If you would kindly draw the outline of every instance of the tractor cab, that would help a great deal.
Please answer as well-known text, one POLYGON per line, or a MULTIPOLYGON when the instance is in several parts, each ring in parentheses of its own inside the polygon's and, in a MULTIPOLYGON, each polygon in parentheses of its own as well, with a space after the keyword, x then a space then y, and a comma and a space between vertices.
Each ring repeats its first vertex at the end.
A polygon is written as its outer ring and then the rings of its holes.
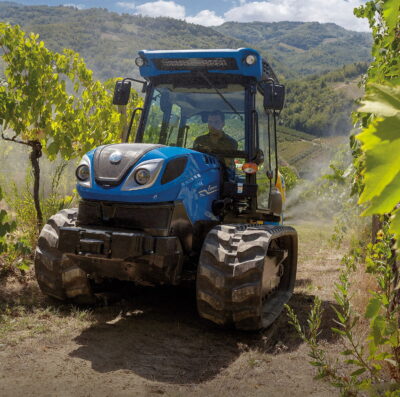
MULTIPOLYGON (((275 187, 278 173, 276 135, 276 112, 282 110, 284 99, 284 88, 278 81, 269 65, 256 50, 248 49, 230 50, 146 51, 140 52, 136 62, 140 69, 140 73, 146 80, 144 87, 146 94, 144 109, 136 109, 142 111, 138 130, 133 134, 130 130, 124 138, 125 142, 129 142, 166 145, 190 149, 211 155, 218 159, 222 169, 223 181, 223 195, 235 199, 231 204, 226 199, 214 204, 214 211, 228 216, 245 214, 247 218, 258 218, 263 221, 278 221, 282 209, 281 194, 275 187)), ((131 83, 129 78, 117 82, 114 98, 114 104, 126 105, 131 83)))

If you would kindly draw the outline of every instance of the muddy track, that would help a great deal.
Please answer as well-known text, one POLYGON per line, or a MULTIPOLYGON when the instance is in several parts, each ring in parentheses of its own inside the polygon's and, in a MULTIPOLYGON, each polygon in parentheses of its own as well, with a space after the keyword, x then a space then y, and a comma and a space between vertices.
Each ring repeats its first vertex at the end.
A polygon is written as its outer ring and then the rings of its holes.
MULTIPOLYGON (((288 323, 286 316, 282 315, 273 326, 263 332, 249 333, 221 328, 197 317, 195 290, 170 288, 134 288, 125 293, 124 299, 107 306, 99 306, 90 311, 78 311, 73 307, 59 304, 42 297, 34 279, 24 284, 4 279, 0 285, 0 304, 3 315, 0 325, 0 396, 140 396, 144 395, 193 396, 333 396, 338 394, 323 382, 313 380, 316 371, 308 364, 307 350, 288 323)), ((303 224, 300 228, 300 258, 297 286, 290 305, 299 313, 302 324, 306 322, 307 309, 317 293, 321 298, 325 309, 322 336, 328 348, 334 350, 337 342, 329 331, 332 321, 332 286, 338 272, 338 254, 321 242, 328 236, 328 229, 317 239, 308 238, 312 233, 311 226, 303 224)))

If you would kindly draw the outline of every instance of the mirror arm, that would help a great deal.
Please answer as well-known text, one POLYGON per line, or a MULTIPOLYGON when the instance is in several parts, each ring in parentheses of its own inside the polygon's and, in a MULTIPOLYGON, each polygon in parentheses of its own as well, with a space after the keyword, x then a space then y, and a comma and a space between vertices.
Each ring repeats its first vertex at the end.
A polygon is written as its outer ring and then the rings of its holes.
POLYGON ((132 81, 144 84, 148 84, 146 83, 148 82, 139 80, 132 78, 125 78, 121 81, 132 81))
POLYGON ((131 81, 135 82, 140 83, 143 85, 142 89, 142 93, 145 93, 146 92, 147 84, 148 84, 147 81, 144 81, 132 78, 125 78, 124 77, 123 82, 126 81, 131 81))

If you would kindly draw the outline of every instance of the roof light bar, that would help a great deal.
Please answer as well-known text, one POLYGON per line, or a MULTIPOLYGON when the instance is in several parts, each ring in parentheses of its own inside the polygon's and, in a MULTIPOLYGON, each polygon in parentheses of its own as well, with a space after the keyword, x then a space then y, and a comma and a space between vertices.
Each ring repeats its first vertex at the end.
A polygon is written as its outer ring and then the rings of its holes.
POLYGON ((159 70, 209 70, 207 69, 216 70, 236 70, 238 69, 236 61, 234 58, 161 58, 159 59, 155 59, 154 62, 159 70))

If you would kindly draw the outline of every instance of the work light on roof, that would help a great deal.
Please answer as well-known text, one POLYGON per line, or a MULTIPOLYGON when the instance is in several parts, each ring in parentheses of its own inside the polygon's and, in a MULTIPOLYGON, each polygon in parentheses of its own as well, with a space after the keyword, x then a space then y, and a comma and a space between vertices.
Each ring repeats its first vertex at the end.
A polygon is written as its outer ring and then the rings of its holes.
POLYGON ((254 55, 251 54, 246 56, 245 61, 247 65, 252 65, 256 63, 257 59, 258 58, 254 55))
POLYGON ((141 57, 137 57, 135 60, 135 64, 139 67, 140 67, 144 66, 145 62, 144 58, 141 57))

